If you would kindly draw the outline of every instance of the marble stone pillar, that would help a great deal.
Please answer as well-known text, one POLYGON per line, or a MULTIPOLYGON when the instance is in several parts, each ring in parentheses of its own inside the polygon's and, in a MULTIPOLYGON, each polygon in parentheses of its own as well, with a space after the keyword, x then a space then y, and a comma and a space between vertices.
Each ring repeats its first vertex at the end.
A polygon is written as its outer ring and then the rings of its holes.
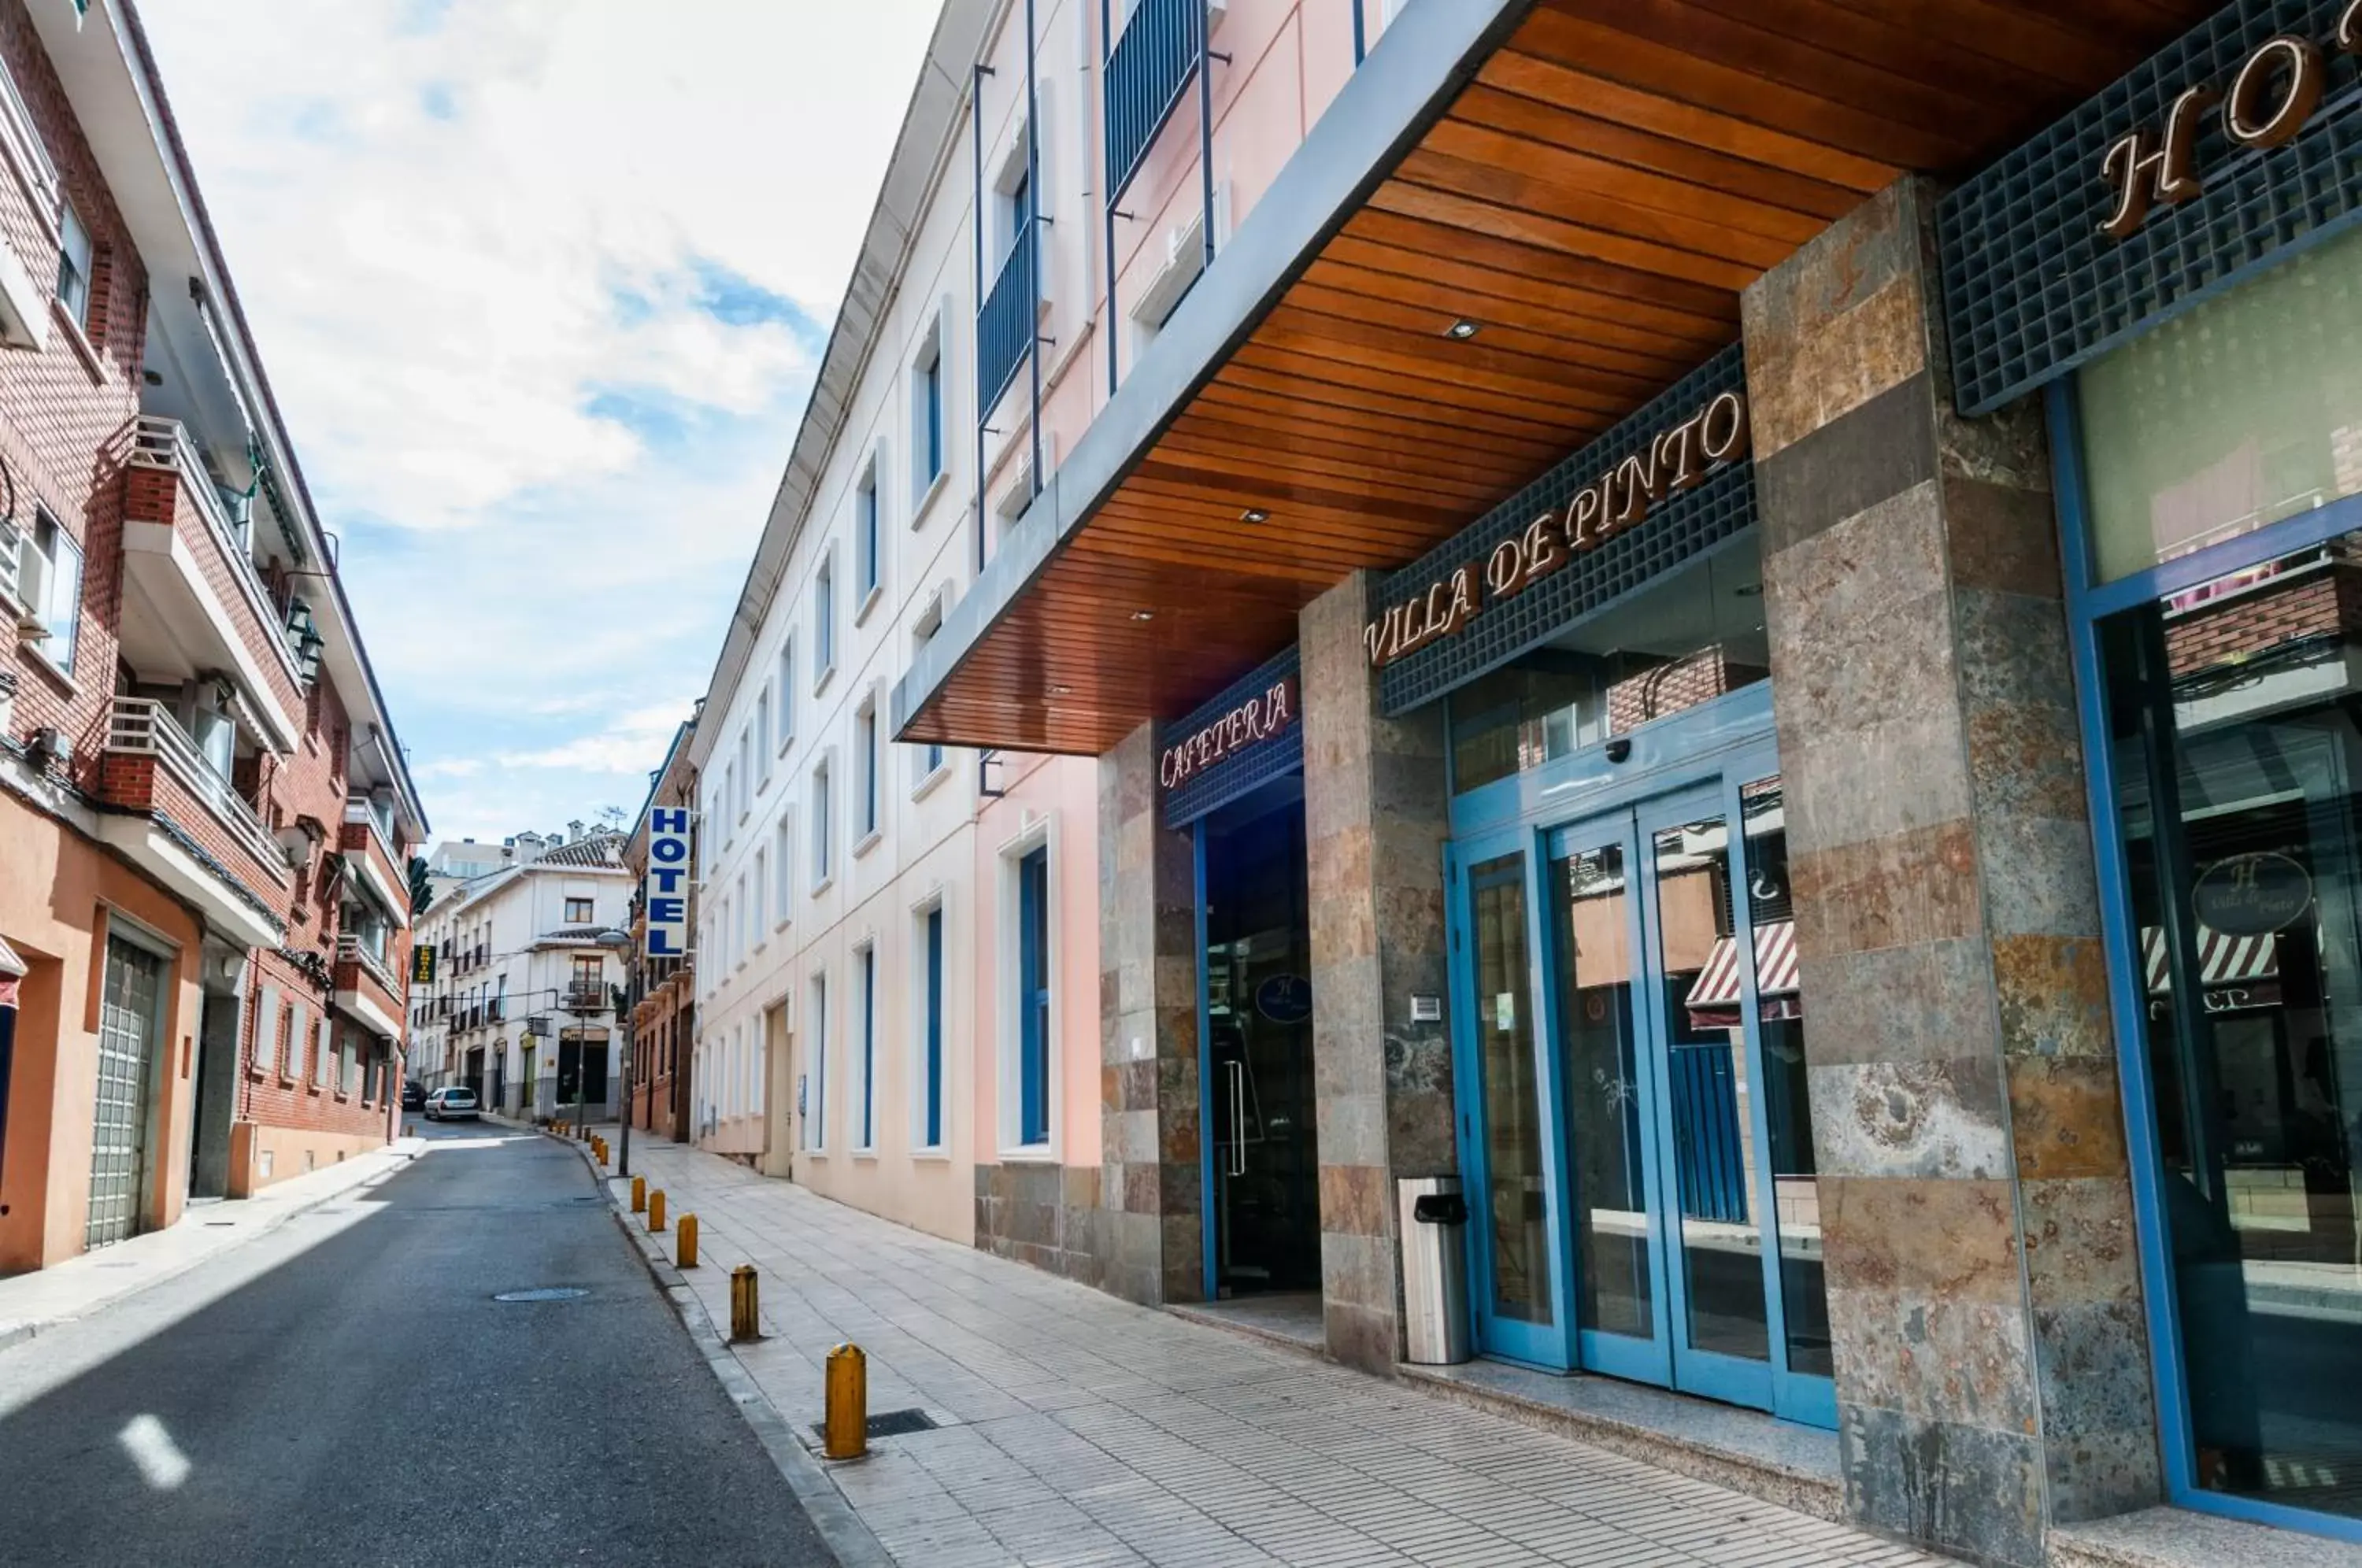
POLYGON ((1099 868, 1102 1166, 1099 1284, 1110 1293, 1144 1304, 1202 1299, 1204 1292, 1194 871, 1190 837, 1164 828, 1158 816, 1153 726, 1143 725, 1099 760, 1099 868))
POLYGON ((1302 611, 1299 624, 1323 1292, 1327 1350, 1339 1362, 1390 1375, 1403 1350, 1393 1180, 1455 1172, 1450 1041, 1446 1023, 1412 1023, 1411 997, 1448 993, 1443 850, 1449 833, 1441 703, 1396 721, 1382 717, 1363 637, 1374 590, 1363 572, 1348 579, 1302 611))
POLYGON ((2047 1524, 2103 1516, 2156 1499, 2160 1469, 2040 402, 1970 421, 1953 409, 1935 257, 1932 188, 1907 179, 1871 200, 1747 291, 1743 314, 1777 722, 1783 769, 1847 1504, 1860 1522, 1985 1562, 2038 1564, 2047 1524))

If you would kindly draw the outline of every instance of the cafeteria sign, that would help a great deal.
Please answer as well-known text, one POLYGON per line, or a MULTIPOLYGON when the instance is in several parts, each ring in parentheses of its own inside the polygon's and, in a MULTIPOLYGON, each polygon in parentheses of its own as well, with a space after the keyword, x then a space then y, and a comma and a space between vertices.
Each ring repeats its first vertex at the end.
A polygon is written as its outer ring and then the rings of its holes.
POLYGON ((1365 646, 1372 668, 1382 668, 1440 639, 1456 635, 1486 606, 1507 601, 1529 585, 1645 521, 1653 503, 1672 493, 1693 488, 1746 454, 1749 440, 1744 394, 1727 390, 1712 398, 1688 418, 1656 434, 1644 447, 1602 471, 1562 509, 1552 508, 1494 547, 1480 569, 1463 564, 1407 602, 1389 607, 1364 629, 1365 646))
POLYGON ((2303 916, 2312 905, 2313 889, 2308 872, 2292 858, 2278 853, 2259 852, 2231 856, 2213 864, 2199 876, 2191 893, 2192 911, 2200 924, 2228 936, 2263 936, 2281 931, 2303 916))

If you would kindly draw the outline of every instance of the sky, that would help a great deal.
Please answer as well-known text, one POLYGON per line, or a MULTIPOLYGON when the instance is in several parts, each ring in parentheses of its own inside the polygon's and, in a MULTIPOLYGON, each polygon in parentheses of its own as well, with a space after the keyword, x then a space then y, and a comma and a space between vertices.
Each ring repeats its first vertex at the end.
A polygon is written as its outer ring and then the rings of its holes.
POLYGON ((611 806, 635 814, 675 727, 704 692, 922 62, 937 0, 147 0, 141 14, 310 491, 339 549, 348 592, 437 839, 557 830, 611 806))

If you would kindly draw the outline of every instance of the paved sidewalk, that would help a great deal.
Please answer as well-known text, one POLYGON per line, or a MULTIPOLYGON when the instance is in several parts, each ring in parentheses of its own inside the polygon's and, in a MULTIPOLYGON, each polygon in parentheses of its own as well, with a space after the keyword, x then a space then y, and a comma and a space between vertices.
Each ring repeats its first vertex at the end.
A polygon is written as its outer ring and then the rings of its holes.
POLYGON ((945 1424, 939 1430, 873 1441, 870 1458, 827 1471, 860 1519, 897 1560, 918 1568, 1153 1563, 1186 1568, 1283 1563, 1309 1568, 1506 1567, 1547 1562, 1616 1568, 1679 1563, 1749 1568, 1940 1563, 1942 1560, 1391 1383, 1151 1309, 890 1223, 684 1146, 635 1135, 633 1168, 667 1191, 670 1213, 699 1215, 701 1265, 686 1275, 716 1322, 728 1323, 729 1269, 748 1261, 760 1270, 765 1340, 733 1353, 808 1444, 822 1407, 822 1356, 848 1338, 867 1353, 870 1414, 919 1408, 945 1424))
POLYGON ((251 1198, 190 1204, 178 1223, 84 1253, 39 1271, 0 1279, 0 1349, 59 1323, 83 1317, 116 1300, 162 1282, 270 1231, 295 1215, 396 1173, 425 1146, 422 1139, 398 1138, 386 1147, 271 1186, 251 1198))

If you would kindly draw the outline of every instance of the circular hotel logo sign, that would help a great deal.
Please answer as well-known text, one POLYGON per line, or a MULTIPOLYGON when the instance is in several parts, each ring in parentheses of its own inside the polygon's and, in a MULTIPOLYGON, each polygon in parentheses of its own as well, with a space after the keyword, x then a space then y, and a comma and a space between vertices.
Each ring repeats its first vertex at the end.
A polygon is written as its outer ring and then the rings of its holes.
POLYGON ((2312 900, 2312 884, 2307 871, 2292 858, 2277 853, 2258 852, 2228 857, 2209 867, 2198 878, 2192 893, 2192 911, 2201 924, 2230 936, 2261 936, 2283 930, 2307 913, 2312 900))

